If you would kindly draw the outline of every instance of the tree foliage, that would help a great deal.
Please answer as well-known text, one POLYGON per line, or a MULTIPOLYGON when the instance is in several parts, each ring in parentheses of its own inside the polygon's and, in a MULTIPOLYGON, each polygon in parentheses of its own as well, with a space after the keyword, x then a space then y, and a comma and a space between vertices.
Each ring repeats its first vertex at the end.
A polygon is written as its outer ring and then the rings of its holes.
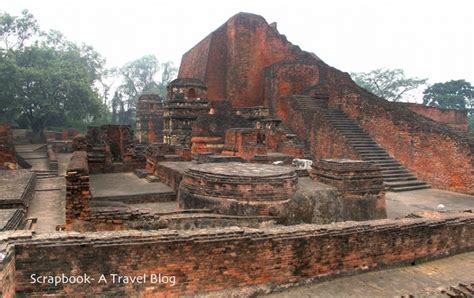
POLYGON ((121 123, 132 123, 138 97, 143 94, 159 94, 163 99, 166 95, 166 87, 175 76, 177 71, 172 62, 159 63, 155 55, 147 55, 127 63, 122 67, 118 69, 112 69, 111 73, 115 75, 121 83, 117 88, 112 99, 112 112, 114 121, 121 123))
POLYGON ((43 129, 49 126, 65 126, 72 123, 89 123, 98 119, 107 111, 102 102, 95 84, 101 77, 104 60, 92 47, 85 45, 77 45, 69 41, 58 31, 41 32, 34 17, 25 10, 20 17, 14 17, 4 13, 0 15, 0 38, 5 42, 0 49, 0 117, 7 121, 28 124, 33 130, 37 137, 41 138, 43 129))
POLYGON ((464 80, 452 80, 444 83, 436 83, 426 89, 423 93, 423 102, 425 105, 437 107, 441 108, 460 109, 474 109, 474 87, 468 82, 464 80))
POLYGON ((423 102, 425 105, 448 109, 454 109, 467 110, 468 114, 468 123, 470 132, 474 132, 474 88, 471 83, 464 80, 453 80, 443 83, 436 83, 429 87, 424 92, 423 102))
POLYGON ((416 89, 426 83, 427 79, 411 78, 406 78, 403 70, 399 69, 389 69, 381 68, 365 73, 364 72, 358 73, 351 73, 351 76, 357 85, 381 97, 391 101, 398 102, 411 91, 416 89))

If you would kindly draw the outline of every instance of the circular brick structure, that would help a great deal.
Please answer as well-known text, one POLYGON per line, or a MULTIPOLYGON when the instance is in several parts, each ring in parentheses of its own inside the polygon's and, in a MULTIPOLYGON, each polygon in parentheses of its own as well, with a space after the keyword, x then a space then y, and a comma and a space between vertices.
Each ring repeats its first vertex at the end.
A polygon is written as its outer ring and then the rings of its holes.
POLYGON ((178 199, 180 208, 186 209, 207 208, 212 209, 217 213, 233 215, 265 215, 276 216, 280 214, 283 207, 292 197, 295 192, 298 179, 294 170, 285 167, 270 165, 231 162, 229 163, 210 163, 198 165, 190 168, 184 173, 180 186, 178 199))

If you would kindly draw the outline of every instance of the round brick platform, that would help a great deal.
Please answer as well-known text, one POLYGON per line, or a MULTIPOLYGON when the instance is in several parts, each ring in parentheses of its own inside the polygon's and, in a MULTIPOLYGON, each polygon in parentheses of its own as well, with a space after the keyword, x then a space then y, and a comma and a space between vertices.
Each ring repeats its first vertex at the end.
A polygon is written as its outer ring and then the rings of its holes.
POLYGON ((184 173, 180 188, 178 201, 181 208, 187 209, 202 208, 209 208, 219 213, 234 215, 271 215, 275 216, 279 214, 283 206, 295 194, 298 177, 293 169, 278 166, 246 163, 232 162, 228 163, 211 163, 198 165, 190 168, 184 173))

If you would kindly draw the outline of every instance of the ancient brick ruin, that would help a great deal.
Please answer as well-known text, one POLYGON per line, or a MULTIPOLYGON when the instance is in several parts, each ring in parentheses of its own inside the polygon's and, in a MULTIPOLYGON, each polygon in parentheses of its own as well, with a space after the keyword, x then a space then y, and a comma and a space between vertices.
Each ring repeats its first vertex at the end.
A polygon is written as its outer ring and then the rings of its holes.
MULTIPOLYGON (((383 174, 387 187, 402 190, 426 187, 423 181, 434 187, 468 193, 474 189, 473 164, 473 139, 466 134, 443 125, 449 123, 462 128, 465 120, 444 119, 440 116, 423 117, 419 113, 426 115, 435 113, 421 112, 416 108, 388 102, 360 88, 350 79, 349 75, 329 66, 313 53, 306 52, 289 42, 274 26, 270 26, 261 16, 241 13, 231 18, 224 24, 183 55, 179 77, 191 77, 203 81, 208 87, 207 95, 210 102, 226 100, 235 108, 253 108, 262 106, 268 108, 272 115, 279 118, 304 143, 312 158, 348 158, 374 161, 381 166, 386 165, 383 174), (314 117, 315 111, 326 118, 340 121, 317 123, 319 117, 314 117), (407 174, 401 179, 392 179, 398 174, 407 174), (351 130, 355 132, 341 133, 341 129, 351 130), (333 135, 338 141, 331 145, 333 135), (323 129, 322 137, 316 132, 323 129), (433 175, 434 172, 443 174, 433 175)), ((446 114, 451 112, 438 112, 446 114)))
POLYGON ((269 25, 262 17, 240 12, 184 54, 177 79, 168 84, 166 99, 152 94, 141 95, 137 103, 136 126, 112 124, 88 128, 84 135, 76 131, 48 132, 48 144, 26 145, 14 144, 9 125, 0 126, 0 166, 14 164, 21 168, 26 155, 32 169, 0 170, 0 197, 0 293, 4 296, 64 295, 171 296, 210 294, 218 297, 259 295, 340 276, 404 265, 474 250, 474 219, 472 204, 460 203, 472 200, 472 196, 443 192, 447 196, 459 195, 456 202, 443 201, 448 207, 437 208, 431 187, 473 194, 474 141, 466 131, 465 114, 408 104, 391 103, 356 86, 347 74, 329 66, 314 54, 301 50, 278 32, 276 24, 269 25), (31 274, 63 275, 89 275, 98 280, 101 275, 149 276, 143 283, 31 284, 31 274), (61 193, 54 205, 48 195, 40 196, 50 183, 61 193), (400 195, 405 193, 414 204, 401 206, 400 195), (152 282, 151 274, 159 274, 168 282, 152 282), (422 194, 431 206, 416 202, 422 194))
POLYGON ((152 143, 161 142, 163 139, 163 101, 158 95, 150 94, 139 96, 137 105, 136 120, 137 138, 139 143, 152 143))
POLYGON ((199 115, 208 114, 209 111, 206 92, 207 88, 201 81, 194 79, 178 79, 171 82, 168 88, 168 95, 164 107, 163 120, 164 118, 164 135, 163 139, 164 143, 180 147, 191 148, 191 139, 192 125, 199 115))
POLYGON ((9 124, 0 124, 0 169, 9 169, 7 168, 13 169, 17 168, 16 154, 12 139, 11 128, 9 124))

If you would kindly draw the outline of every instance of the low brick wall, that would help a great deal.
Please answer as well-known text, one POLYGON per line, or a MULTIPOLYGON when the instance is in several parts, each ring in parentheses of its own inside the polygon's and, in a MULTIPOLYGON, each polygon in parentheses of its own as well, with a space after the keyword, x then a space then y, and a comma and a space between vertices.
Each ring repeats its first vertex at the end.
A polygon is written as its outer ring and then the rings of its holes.
POLYGON ((411 103, 396 103, 399 105, 405 106, 412 111, 428 118, 439 123, 444 124, 464 132, 468 132, 468 128, 467 111, 463 110, 449 109, 445 109, 433 107, 426 106, 421 104, 411 103))
MULTIPOLYGON (((474 214, 466 212, 453 214, 425 213, 423 218, 406 218, 398 220, 380 220, 365 222, 349 222, 326 225, 302 225, 261 229, 234 228, 191 231, 175 231, 171 230, 144 232, 135 231, 88 233, 59 233, 46 235, 34 235, 26 239, 9 240, 14 247, 15 293, 21 296, 53 294, 58 295, 115 295, 126 296, 149 295, 182 295, 221 291, 222 296, 228 296, 233 290, 242 291, 244 287, 248 295, 312 281, 324 277, 348 274, 424 259, 428 259, 474 250, 474 214), (86 275, 96 279, 89 284, 62 283, 58 285, 32 283, 31 274, 59 276, 86 275), (148 277, 144 283, 113 283, 111 274, 148 277), (151 283, 151 274, 161 275, 161 282, 151 283), (102 273, 108 282, 99 282, 102 273)), ((2 283, 3 290, 11 292, 11 285, 2 283)), ((4 259, 3 268, 8 268, 8 260, 4 259)))
POLYGON ((155 168, 154 175, 160 178, 160 181, 164 183, 170 187, 174 189, 172 190, 178 191, 180 182, 181 182, 182 178, 182 174, 177 170, 171 167, 167 166, 166 162, 161 162, 163 163, 156 163, 155 168))

